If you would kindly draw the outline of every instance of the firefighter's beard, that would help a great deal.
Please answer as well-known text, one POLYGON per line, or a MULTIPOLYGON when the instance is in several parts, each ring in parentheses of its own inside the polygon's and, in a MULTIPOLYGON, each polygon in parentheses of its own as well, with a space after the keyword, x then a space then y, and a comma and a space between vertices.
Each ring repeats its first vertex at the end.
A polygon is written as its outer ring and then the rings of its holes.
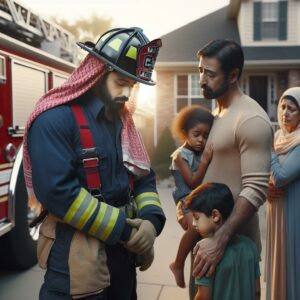
POLYGON ((109 92, 107 87, 106 80, 105 80, 100 86, 98 91, 100 100, 103 102, 112 113, 116 113, 123 108, 124 108, 126 100, 127 101, 128 101, 128 97, 124 95, 116 96, 118 97, 112 98, 112 97, 109 92))

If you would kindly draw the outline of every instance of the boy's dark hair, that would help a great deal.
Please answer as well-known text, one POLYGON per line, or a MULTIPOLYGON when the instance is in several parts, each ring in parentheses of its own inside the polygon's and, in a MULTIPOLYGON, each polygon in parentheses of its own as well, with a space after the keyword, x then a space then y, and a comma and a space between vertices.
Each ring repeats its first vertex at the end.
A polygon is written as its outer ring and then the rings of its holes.
POLYGON ((180 111, 173 121, 171 129, 173 135, 183 141, 186 139, 187 133, 187 132, 197 124, 200 123, 208 124, 211 129, 211 125, 212 126, 214 118, 211 112, 206 108, 199 105, 191 105, 193 106, 186 107, 180 110, 180 111))
POLYGON ((224 72, 225 77, 227 78, 229 74, 233 69, 238 68, 239 72, 238 80, 242 73, 243 68, 244 64, 244 56, 243 51, 240 45, 234 41, 230 40, 222 39, 217 39, 211 41, 203 47, 197 52, 197 57, 200 58, 201 56, 210 58, 213 57, 217 58, 221 65, 224 72))
POLYGON ((211 216, 213 209, 217 209, 221 214, 224 221, 228 218, 232 211, 234 205, 234 201, 233 196, 229 188, 226 184, 218 183, 206 183, 199 186, 190 193, 186 198, 186 207, 191 210, 203 213, 208 217, 211 216))

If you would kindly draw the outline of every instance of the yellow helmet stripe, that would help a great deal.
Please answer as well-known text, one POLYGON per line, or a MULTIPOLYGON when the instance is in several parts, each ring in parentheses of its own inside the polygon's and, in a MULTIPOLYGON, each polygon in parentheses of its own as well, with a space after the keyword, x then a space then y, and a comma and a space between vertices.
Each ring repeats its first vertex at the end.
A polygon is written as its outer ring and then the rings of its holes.
POLYGON ((126 56, 135 60, 137 59, 137 48, 132 46, 131 45, 126 54, 126 56))
POLYGON ((118 38, 115 38, 115 39, 111 41, 108 45, 113 49, 116 51, 118 51, 122 43, 122 40, 118 38))

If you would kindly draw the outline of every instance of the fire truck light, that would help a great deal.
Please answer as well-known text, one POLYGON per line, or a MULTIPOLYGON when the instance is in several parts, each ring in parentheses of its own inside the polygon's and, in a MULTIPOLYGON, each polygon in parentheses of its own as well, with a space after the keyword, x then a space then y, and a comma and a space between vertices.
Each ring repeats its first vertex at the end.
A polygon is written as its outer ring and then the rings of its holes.
POLYGON ((16 157, 16 153, 17 151, 15 146, 11 143, 10 143, 6 146, 5 151, 6 158, 9 162, 13 162, 14 161, 16 157))

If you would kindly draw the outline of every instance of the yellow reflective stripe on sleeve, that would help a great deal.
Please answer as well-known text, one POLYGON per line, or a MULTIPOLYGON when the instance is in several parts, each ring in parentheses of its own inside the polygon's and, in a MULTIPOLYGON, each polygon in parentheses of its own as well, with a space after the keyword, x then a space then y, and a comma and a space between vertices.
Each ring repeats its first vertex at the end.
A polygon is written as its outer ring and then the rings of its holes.
POLYGON ((98 204, 98 200, 96 198, 92 198, 92 202, 91 200, 87 208, 83 213, 76 227, 79 229, 82 229, 89 219, 92 216, 96 209, 98 204))
POLYGON ((151 197, 158 199, 159 199, 159 197, 157 193, 153 192, 146 192, 144 193, 143 193, 139 195, 135 198, 135 201, 138 202, 142 199, 151 197))
POLYGON ((119 209, 108 205, 102 202, 100 205, 100 208, 96 218, 93 223, 90 230, 89 231, 90 234, 95 236, 99 238, 104 241, 107 240, 113 229, 118 219, 119 215, 119 209))
POLYGON ((82 188, 67 212, 65 215, 64 220, 66 223, 70 224, 79 229, 82 229, 85 224, 95 211, 97 207, 98 201, 98 200, 90 195, 86 190, 82 188))
POLYGON ((143 193, 138 196, 135 198, 135 202, 136 202, 138 210, 141 210, 144 206, 149 205, 155 205, 161 208, 161 203, 160 203, 158 194, 153 192, 146 192, 148 193, 143 193))
POLYGON ((146 201, 141 202, 143 203, 138 204, 138 210, 141 210, 144 206, 151 205, 155 205, 161 208, 162 207, 160 202, 159 202, 155 200, 150 200, 146 201))
POLYGON ((83 189, 81 189, 78 195, 68 210, 64 217, 64 220, 65 222, 70 224, 73 218, 76 213, 82 202, 86 196, 87 195, 87 191, 83 189))
POLYGON ((108 206, 104 203, 102 202, 100 205, 100 207, 97 215, 89 231, 90 234, 95 236, 97 231, 99 228, 103 220, 106 213, 107 208, 108 206))
POLYGON ((105 241, 111 233, 114 227, 119 216, 119 210, 117 208, 113 208, 111 216, 105 230, 104 231, 102 236, 101 239, 105 241))

